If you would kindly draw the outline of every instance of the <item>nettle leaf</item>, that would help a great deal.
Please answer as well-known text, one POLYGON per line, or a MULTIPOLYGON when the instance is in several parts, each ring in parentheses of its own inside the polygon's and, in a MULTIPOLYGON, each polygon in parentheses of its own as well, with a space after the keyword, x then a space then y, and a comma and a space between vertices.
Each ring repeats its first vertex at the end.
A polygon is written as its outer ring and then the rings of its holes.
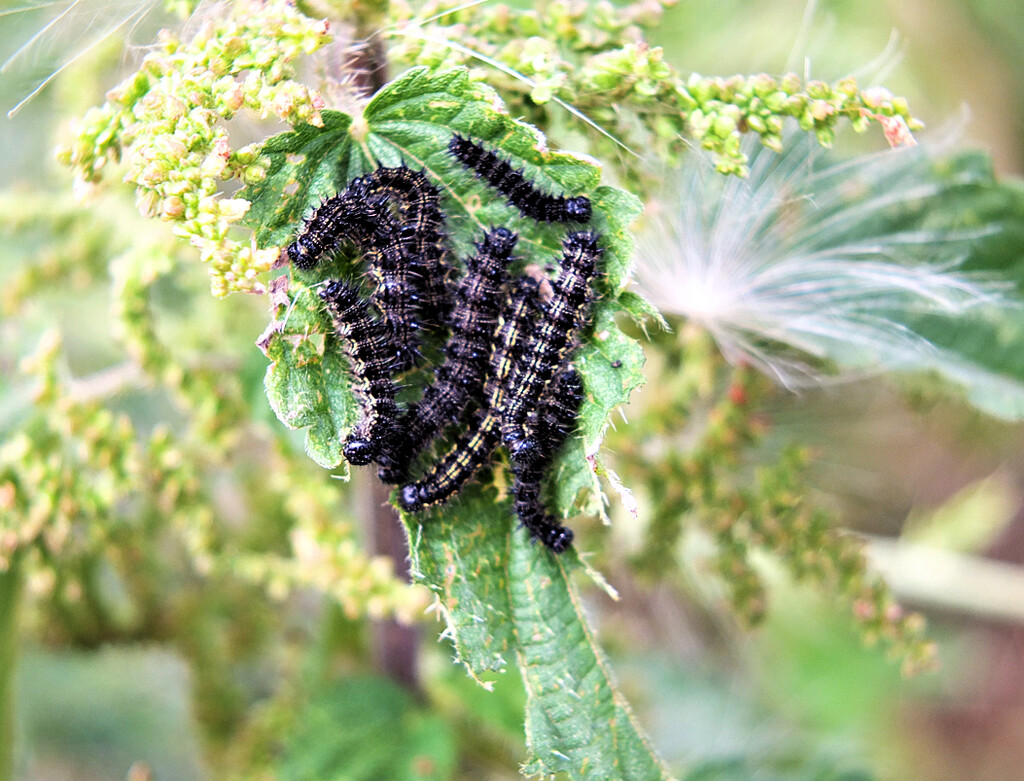
POLYGON ((895 338, 871 339, 851 320, 841 338, 821 339, 816 350, 837 364, 856 371, 881 368, 899 374, 930 373, 979 410, 1009 420, 1024 420, 1024 235, 1024 186, 1018 181, 1000 181, 994 174, 991 159, 982 152, 959 152, 949 157, 923 147, 866 158, 852 171, 848 162, 821 166, 802 194, 810 194, 816 206, 812 229, 791 232, 808 238, 789 252, 853 258, 853 263, 896 260, 883 275, 873 271, 881 285, 875 284, 860 313, 885 323, 895 338), (897 294, 901 266, 916 272, 906 276, 913 283, 897 294))
POLYGON ((630 291, 625 291, 618 298, 618 302, 637 324, 644 328, 646 333, 647 326, 652 323, 662 330, 671 330, 668 322, 659 310, 649 301, 640 294, 630 291))
POLYGON ((907 265, 949 266, 966 281, 990 286, 988 300, 975 301, 970 307, 923 305, 919 297, 907 296, 902 305, 890 297, 890 307, 879 311, 902 331, 920 337, 927 348, 910 351, 891 348, 870 350, 826 348, 830 359, 857 369, 872 363, 897 372, 928 372, 952 384, 970 404, 986 413, 1010 420, 1024 420, 1024 247, 1024 186, 1018 181, 999 181, 994 174, 991 159, 982 152, 961 152, 951 156, 937 156, 924 150, 912 150, 894 157, 881 171, 877 164, 853 175, 842 165, 825 168, 819 183, 819 192, 836 192, 831 209, 816 214, 817 221, 841 224, 843 231, 831 230, 818 234, 815 249, 860 244, 881 247, 907 265))
POLYGON ((411 570, 415 579, 427 585, 435 593, 459 658, 476 678, 486 671, 500 671, 506 668, 510 650, 514 645, 514 630, 508 598, 507 546, 515 515, 509 500, 500 500, 496 489, 477 482, 467 487, 445 506, 431 508, 418 516, 408 516, 404 519, 410 535, 411 570))
POLYGON ((347 365, 332 333, 324 334, 319 296, 306 285, 291 285, 290 304, 281 304, 261 346, 271 362, 265 378, 265 391, 275 415, 291 429, 307 428, 306 451, 317 463, 327 468, 334 468, 343 462, 341 449, 343 433, 351 429, 357 420, 357 406, 349 388, 347 365))
MULTIPOLYGON (((628 227, 640 211, 640 203, 628 193, 600 184, 600 167, 588 158, 547 149, 539 130, 510 118, 492 89, 470 79, 465 68, 438 72, 415 67, 378 92, 357 118, 325 110, 323 128, 303 127, 268 140, 262 152, 270 161, 267 178, 240 194, 253 203, 246 217, 261 247, 290 243, 304 215, 373 167, 405 165, 425 171, 441 191, 451 246, 457 258, 465 258, 486 229, 501 225, 520 235, 513 275, 530 265, 557 268, 565 226, 539 224, 525 217, 450 156, 447 147, 454 132, 494 147, 538 187, 551 193, 588 194, 594 207, 590 228, 602 234, 603 253, 592 322, 574 359, 587 391, 577 433, 551 469, 548 506, 565 517, 599 511, 604 498, 588 456, 597 453, 612 411, 642 382, 643 354, 637 342, 621 332, 615 318, 648 316, 639 297, 626 293, 634 244, 628 227)), ((475 678, 503 668, 514 658, 527 684, 528 736, 537 772, 567 771, 575 778, 663 778, 665 774, 615 688, 567 579, 581 565, 574 551, 557 557, 517 527, 511 501, 502 496, 509 477, 499 458, 492 469, 445 506, 404 516, 414 577, 434 591, 458 656, 475 678)), ((279 417, 289 426, 311 426, 307 444, 313 457, 328 467, 340 462, 340 441, 355 421, 356 406, 336 366, 343 365, 327 319, 318 309, 310 286, 352 270, 351 260, 343 257, 307 273, 292 270, 292 315, 269 343, 268 395, 279 417), (314 334, 326 335, 322 354, 304 345, 314 334), (295 391, 305 400, 287 398, 295 391)))
POLYGON ((979 152, 969 152, 932 164, 925 175, 940 183, 941 189, 919 216, 909 218, 933 230, 968 231, 982 228, 986 233, 964 243, 962 270, 1009 283, 999 299, 954 318, 937 313, 896 313, 900 320, 938 348, 920 367, 937 373, 961 387, 966 400, 987 414, 1010 420, 1024 420, 1024 234, 1024 184, 1018 180, 1001 181, 994 176, 990 157, 979 152))
POLYGON ((551 472, 551 504, 566 516, 578 513, 603 514, 604 510, 600 487, 591 460, 597 453, 611 419, 612 411, 635 389, 641 386, 644 380, 642 370, 645 358, 639 343, 624 334, 615 322, 616 315, 626 311, 615 301, 598 307, 594 321, 592 337, 576 357, 576 365, 584 379, 586 397, 579 416, 578 433, 556 461, 551 472))
POLYGON ((509 600, 513 613, 522 673, 527 693, 526 716, 527 741, 535 761, 525 771, 532 774, 566 772, 574 779, 637 781, 668 778, 668 772, 642 734, 629 707, 612 680, 607 661, 593 637, 582 613, 579 596, 570 582, 569 558, 553 558, 518 532, 510 538, 509 600))

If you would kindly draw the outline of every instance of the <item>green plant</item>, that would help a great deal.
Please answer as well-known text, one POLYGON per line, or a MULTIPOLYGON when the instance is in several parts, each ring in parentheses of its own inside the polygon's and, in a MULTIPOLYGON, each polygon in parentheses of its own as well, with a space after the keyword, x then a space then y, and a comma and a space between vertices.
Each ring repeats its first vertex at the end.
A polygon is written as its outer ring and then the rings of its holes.
MULTIPOLYGON (((137 70, 76 122, 58 154, 92 204, 12 195, 3 214, 4 231, 34 237, 23 252, 31 260, 7 284, 4 303, 32 329, 28 309, 63 285, 99 289, 109 264, 120 363, 90 383, 68 380, 58 337, 49 336, 6 391, 28 414, 6 434, 0 457, 0 555, 8 594, 32 572, 41 633, 81 645, 149 638, 176 644, 196 671, 196 700, 215 764, 224 772, 257 777, 283 744, 282 775, 299 778, 324 759, 303 756, 342 722, 368 718, 358 708, 296 724, 290 707, 318 685, 293 658, 280 666, 276 696, 259 712, 230 672, 285 636, 286 610, 250 608, 262 592, 283 600, 306 588, 337 601, 344 618, 326 611, 325 626, 386 616, 413 623, 432 594, 457 660, 481 683, 513 663, 523 676, 529 773, 591 778, 669 777, 616 685, 583 607, 587 578, 612 593, 596 569, 614 556, 553 555, 515 528, 502 464, 443 508, 404 517, 414 587, 394 573, 394 560, 362 546, 352 494, 307 463, 292 437, 266 415, 258 377, 280 422, 305 432, 305 450, 320 467, 344 470, 340 442, 357 415, 339 347, 315 291, 319 281, 351 270, 358 260, 342 255, 314 272, 277 272, 281 253, 306 211, 376 165, 414 164, 445 190, 455 253, 464 257, 482 227, 501 224, 517 230, 526 259, 542 265, 556 260, 561 232, 526 221, 503 202, 476 199, 474 179, 446 156, 452 131, 487 141, 544 188, 590 195, 606 246, 593 321, 575 359, 588 393, 576 436, 552 469, 548 504, 562 517, 605 518, 608 492, 628 509, 634 506, 612 467, 645 488, 652 508, 633 562, 647 576, 672 580, 684 566, 676 543, 691 515, 714 541, 713 565, 739 615, 753 624, 765 613, 767 596, 750 554, 765 550, 848 604, 869 640, 885 639, 910 670, 932 663, 919 618, 901 613, 882 582, 870 575, 856 544, 809 495, 806 448, 791 444, 773 465, 756 465, 767 428, 757 410, 773 387, 749 368, 728 366, 706 332, 673 316, 671 336, 651 304, 628 288, 640 200, 609 180, 649 197, 659 183, 654 167, 614 166, 619 148, 644 148, 659 162, 677 163, 695 142, 709 152, 719 175, 746 176, 754 156, 741 142, 749 134, 775 153, 792 141, 782 132, 788 119, 828 146, 840 121, 864 131, 875 121, 897 143, 917 126, 904 101, 883 90, 765 75, 724 79, 680 76, 643 37, 662 7, 550 2, 525 11, 500 5, 408 7, 384 4, 241 2, 219 10, 186 34, 166 33, 137 70), (273 317, 258 342, 269 363, 244 351, 262 314, 237 297, 212 309, 197 292, 197 254, 217 298, 238 292, 265 296, 273 317), (657 382, 638 420, 602 453, 611 415, 645 379, 643 337, 657 382), (234 147, 242 117, 284 120, 293 130, 234 147), (132 406, 129 390, 143 388, 173 408, 173 425, 157 425, 132 406), (580 155, 549 149, 539 126, 554 140, 567 136, 570 125, 607 169, 580 155), (333 69, 318 91, 298 76, 306 57, 333 69), (695 420, 703 423, 690 446, 673 442, 695 420), (360 43, 343 57, 347 21, 360 43), (120 414, 98 400, 114 390, 120 414), (386 85, 382 73, 408 66, 386 85), (123 206, 132 195, 143 219, 123 206)), ((391 770, 399 778, 434 722, 382 683, 380 712, 412 714, 391 770)), ((367 639, 339 629, 324 654, 366 658, 367 639)), ((607 532, 581 524, 580 548, 596 551, 607 532)), ((448 768, 448 738, 441 736, 427 753, 448 768)))

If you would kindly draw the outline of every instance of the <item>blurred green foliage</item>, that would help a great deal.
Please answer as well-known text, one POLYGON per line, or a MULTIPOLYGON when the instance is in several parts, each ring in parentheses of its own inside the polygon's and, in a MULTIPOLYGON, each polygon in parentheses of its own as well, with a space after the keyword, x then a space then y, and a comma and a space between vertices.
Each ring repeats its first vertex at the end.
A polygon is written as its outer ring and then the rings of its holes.
POLYGON ((285 738, 283 751, 276 773, 284 781, 438 781, 451 777, 456 764, 455 741, 450 727, 440 716, 414 704, 411 695, 388 679, 342 679, 317 692, 295 715, 295 726, 285 738))
POLYGON ((78 772, 103 777, 123 776, 135 762, 144 762, 157 777, 171 781, 195 781, 205 776, 188 696, 188 670, 174 655, 156 649, 146 650, 112 646, 88 655, 66 649, 52 651, 32 646, 24 657, 19 674, 19 691, 32 696, 22 697, 20 728, 24 741, 22 754, 36 766, 58 768, 67 757, 73 757, 78 772))

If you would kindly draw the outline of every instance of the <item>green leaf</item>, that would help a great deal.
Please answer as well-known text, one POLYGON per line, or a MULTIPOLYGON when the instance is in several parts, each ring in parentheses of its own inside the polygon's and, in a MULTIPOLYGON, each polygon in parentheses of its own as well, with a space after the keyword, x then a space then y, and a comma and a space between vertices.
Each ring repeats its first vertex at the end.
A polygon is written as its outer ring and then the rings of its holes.
POLYGON ((432 508, 423 513, 403 516, 411 542, 411 571, 415 579, 425 584, 436 594, 457 654, 470 672, 477 678, 487 671, 500 671, 505 669, 513 642, 511 611, 508 603, 506 549, 514 515, 509 501, 499 501, 496 489, 478 484, 468 486, 446 506, 432 508))
POLYGON ((648 292, 666 308, 704 322, 731 354, 741 354, 786 382, 800 383, 821 360, 851 373, 930 374, 958 387, 969 402, 989 413, 1014 420, 1024 416, 1024 183, 996 181, 987 155, 972 152, 941 158, 924 146, 829 162, 810 137, 792 139, 780 156, 763 147, 752 148, 749 181, 703 176, 708 161, 696 157, 680 180, 680 214, 653 232, 645 273, 648 292), (705 301, 696 301, 685 287, 696 283, 705 301), (1009 282, 1007 294, 997 295, 998 282, 1009 282), (699 270, 686 266, 699 260, 699 270))
POLYGON ((1007 281, 1011 285, 1003 301, 980 307, 964 316, 953 318, 937 313, 908 313, 903 318, 905 324, 938 347, 933 365, 924 365, 960 386, 969 402, 986 413, 1011 420, 1024 420, 1024 182, 1017 180, 999 181, 994 176, 988 156, 980 153, 966 153, 932 166, 929 175, 946 184, 943 194, 932 201, 920 221, 932 229, 953 230, 988 229, 987 234, 973 239, 964 248, 963 271, 1007 281))
MULTIPOLYGON (((835 209, 863 210, 863 218, 851 221, 843 232, 829 237, 830 242, 872 241, 888 247, 908 265, 957 259, 956 271, 1009 285, 1002 298, 959 313, 947 313, 936 307, 924 312, 917 306, 885 313, 887 317, 938 348, 909 357, 904 354, 873 354, 870 358, 895 371, 930 371, 961 388, 966 400, 985 413, 1012 420, 1024 419, 1024 190, 1023 182, 996 180, 989 156, 978 152, 966 152, 945 158, 907 154, 895 156, 887 172, 852 187, 848 173, 841 168, 818 187, 846 187, 853 195, 837 201, 835 209), (859 205, 873 202, 893 201, 889 208, 864 209, 859 205), (900 237, 917 236, 917 241, 908 245, 900 237), (895 199, 893 193, 911 194, 895 199)), ((832 355, 838 361, 843 362, 843 355, 832 355)))
POLYGON ((635 322, 645 328, 648 323, 652 322, 663 330, 669 330, 670 326, 660 311, 650 302, 640 294, 630 291, 624 291, 618 298, 619 303, 635 322))
POLYGON ((321 690, 296 716, 294 732, 285 736, 283 753, 275 777, 288 781, 441 781, 452 777, 456 764, 455 741, 447 724, 437 716, 415 706, 409 694, 387 679, 342 679, 321 690))
POLYGON ((324 468, 334 468, 343 463, 342 437, 354 424, 357 418, 357 407, 349 389, 347 365, 323 320, 318 296, 308 287, 298 284, 291 287, 289 305, 279 307, 278 318, 270 326, 264 348, 271 363, 267 370, 264 384, 268 400, 280 421, 291 429, 308 428, 306 439, 307 453, 324 468))
POLYGON ((526 738, 535 762, 527 771, 533 773, 567 772, 574 779, 637 781, 665 778, 669 775, 642 734, 627 703, 614 686, 607 661, 583 618, 579 596, 568 579, 572 553, 557 559, 529 541, 525 533, 517 532, 511 540, 509 590, 523 678, 527 692, 526 738))
POLYGON ((334 111, 323 111, 323 127, 304 125, 295 131, 276 136, 266 141, 261 151, 270 161, 267 176, 261 181, 244 189, 239 195, 252 203, 243 223, 253 228, 258 245, 264 247, 286 244, 305 212, 344 188, 347 181, 363 173, 362 168, 354 171, 352 166, 359 163, 352 160, 350 140, 348 134, 352 118, 334 111))
MULTIPOLYGON (((491 88, 470 80, 465 69, 436 72, 414 67, 379 92, 356 119, 325 110, 323 128, 302 128, 269 140, 262 152, 271 160, 267 179, 240 194, 253 202, 247 216, 261 246, 286 245, 297 230, 301 216, 374 165, 407 165, 424 171, 441 190, 452 249, 457 257, 465 257, 486 229, 499 224, 519 233, 517 275, 528 264, 557 265, 566 228, 529 221, 450 156, 447 149, 453 133, 468 135, 496 149, 538 187, 551 192, 589 195, 594 206, 591 228, 601 233, 602 258, 592 321, 575 359, 587 392, 577 432, 552 469, 550 510, 563 515, 598 511, 603 500, 587 455, 597 453, 611 413, 642 381, 643 354, 637 342, 621 332, 615 317, 642 310, 635 296, 627 294, 628 311, 618 300, 629 280, 633 246, 629 225, 641 210, 633 195, 600 184, 600 167, 589 159, 549 150, 538 130, 509 117, 491 88)), ((665 774, 615 688, 566 578, 568 569, 579 565, 574 552, 558 558, 542 546, 530 544, 524 531, 511 532, 516 521, 511 502, 500 494, 510 481, 500 462, 445 506, 402 517, 408 531, 413 575, 435 593, 457 655, 474 677, 505 668, 513 657, 528 684, 529 739, 539 769, 562 768, 579 778, 663 778, 665 774), (544 648, 537 642, 557 627, 544 648)), ((295 309, 303 308, 299 322, 293 311, 280 335, 271 337, 267 393, 282 420, 293 426, 310 425, 309 449, 321 463, 335 463, 336 449, 324 444, 333 435, 335 445, 353 423, 355 407, 343 379, 335 376, 330 357, 337 349, 308 289, 323 279, 352 272, 348 257, 304 273, 293 271, 295 309), (322 355, 314 354, 304 343, 313 334, 327 334, 322 355), (302 393, 301 403, 288 395, 302 393)), ((420 382, 422 373, 412 373, 405 382, 420 382)))
POLYGON ((553 506, 567 516, 575 511, 597 514, 603 513, 603 503, 598 482, 589 458, 598 452, 613 410, 635 389, 643 384, 644 354, 638 342, 624 334, 616 324, 615 316, 624 311, 617 302, 597 307, 592 338, 579 353, 576 364, 585 382, 585 401, 579 413, 578 436, 571 440, 551 470, 551 478, 553 506))

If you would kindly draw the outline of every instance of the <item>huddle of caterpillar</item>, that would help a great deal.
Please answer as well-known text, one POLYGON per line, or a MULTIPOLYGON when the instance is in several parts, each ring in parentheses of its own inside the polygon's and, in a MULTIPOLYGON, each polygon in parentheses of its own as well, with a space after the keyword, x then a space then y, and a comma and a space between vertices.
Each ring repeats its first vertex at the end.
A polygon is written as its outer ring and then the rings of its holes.
MULTIPOLYGON (((412 512, 450 499, 487 463, 500 443, 508 450, 514 478, 512 491, 518 519, 533 537, 558 554, 570 548, 574 535, 544 508, 540 491, 548 468, 573 429, 583 397, 582 381, 570 362, 580 331, 587 324, 600 251, 598 233, 585 230, 568 231, 563 240, 559 271, 544 296, 536 279, 509 275, 519 236, 503 226, 484 231, 459 280, 452 282, 445 218, 438 190, 422 172, 401 167, 381 168, 354 180, 310 214, 287 253, 294 267, 307 270, 346 243, 363 256, 372 293, 365 299, 356 281, 328 280, 319 292, 349 361, 353 392, 360 406, 360 419, 343 444, 343 456, 354 465, 377 464, 380 480, 399 486, 399 503, 412 512), (448 329, 442 356, 419 400, 402 409, 396 400, 400 387, 394 376, 422 362, 421 335, 442 328, 448 329), (418 457, 455 422, 462 430, 451 449, 414 481, 409 479, 418 457)), ((592 209, 586 196, 562 197, 538 191, 522 172, 476 141, 454 134, 447 151, 528 218, 545 223, 587 223, 592 209)))

